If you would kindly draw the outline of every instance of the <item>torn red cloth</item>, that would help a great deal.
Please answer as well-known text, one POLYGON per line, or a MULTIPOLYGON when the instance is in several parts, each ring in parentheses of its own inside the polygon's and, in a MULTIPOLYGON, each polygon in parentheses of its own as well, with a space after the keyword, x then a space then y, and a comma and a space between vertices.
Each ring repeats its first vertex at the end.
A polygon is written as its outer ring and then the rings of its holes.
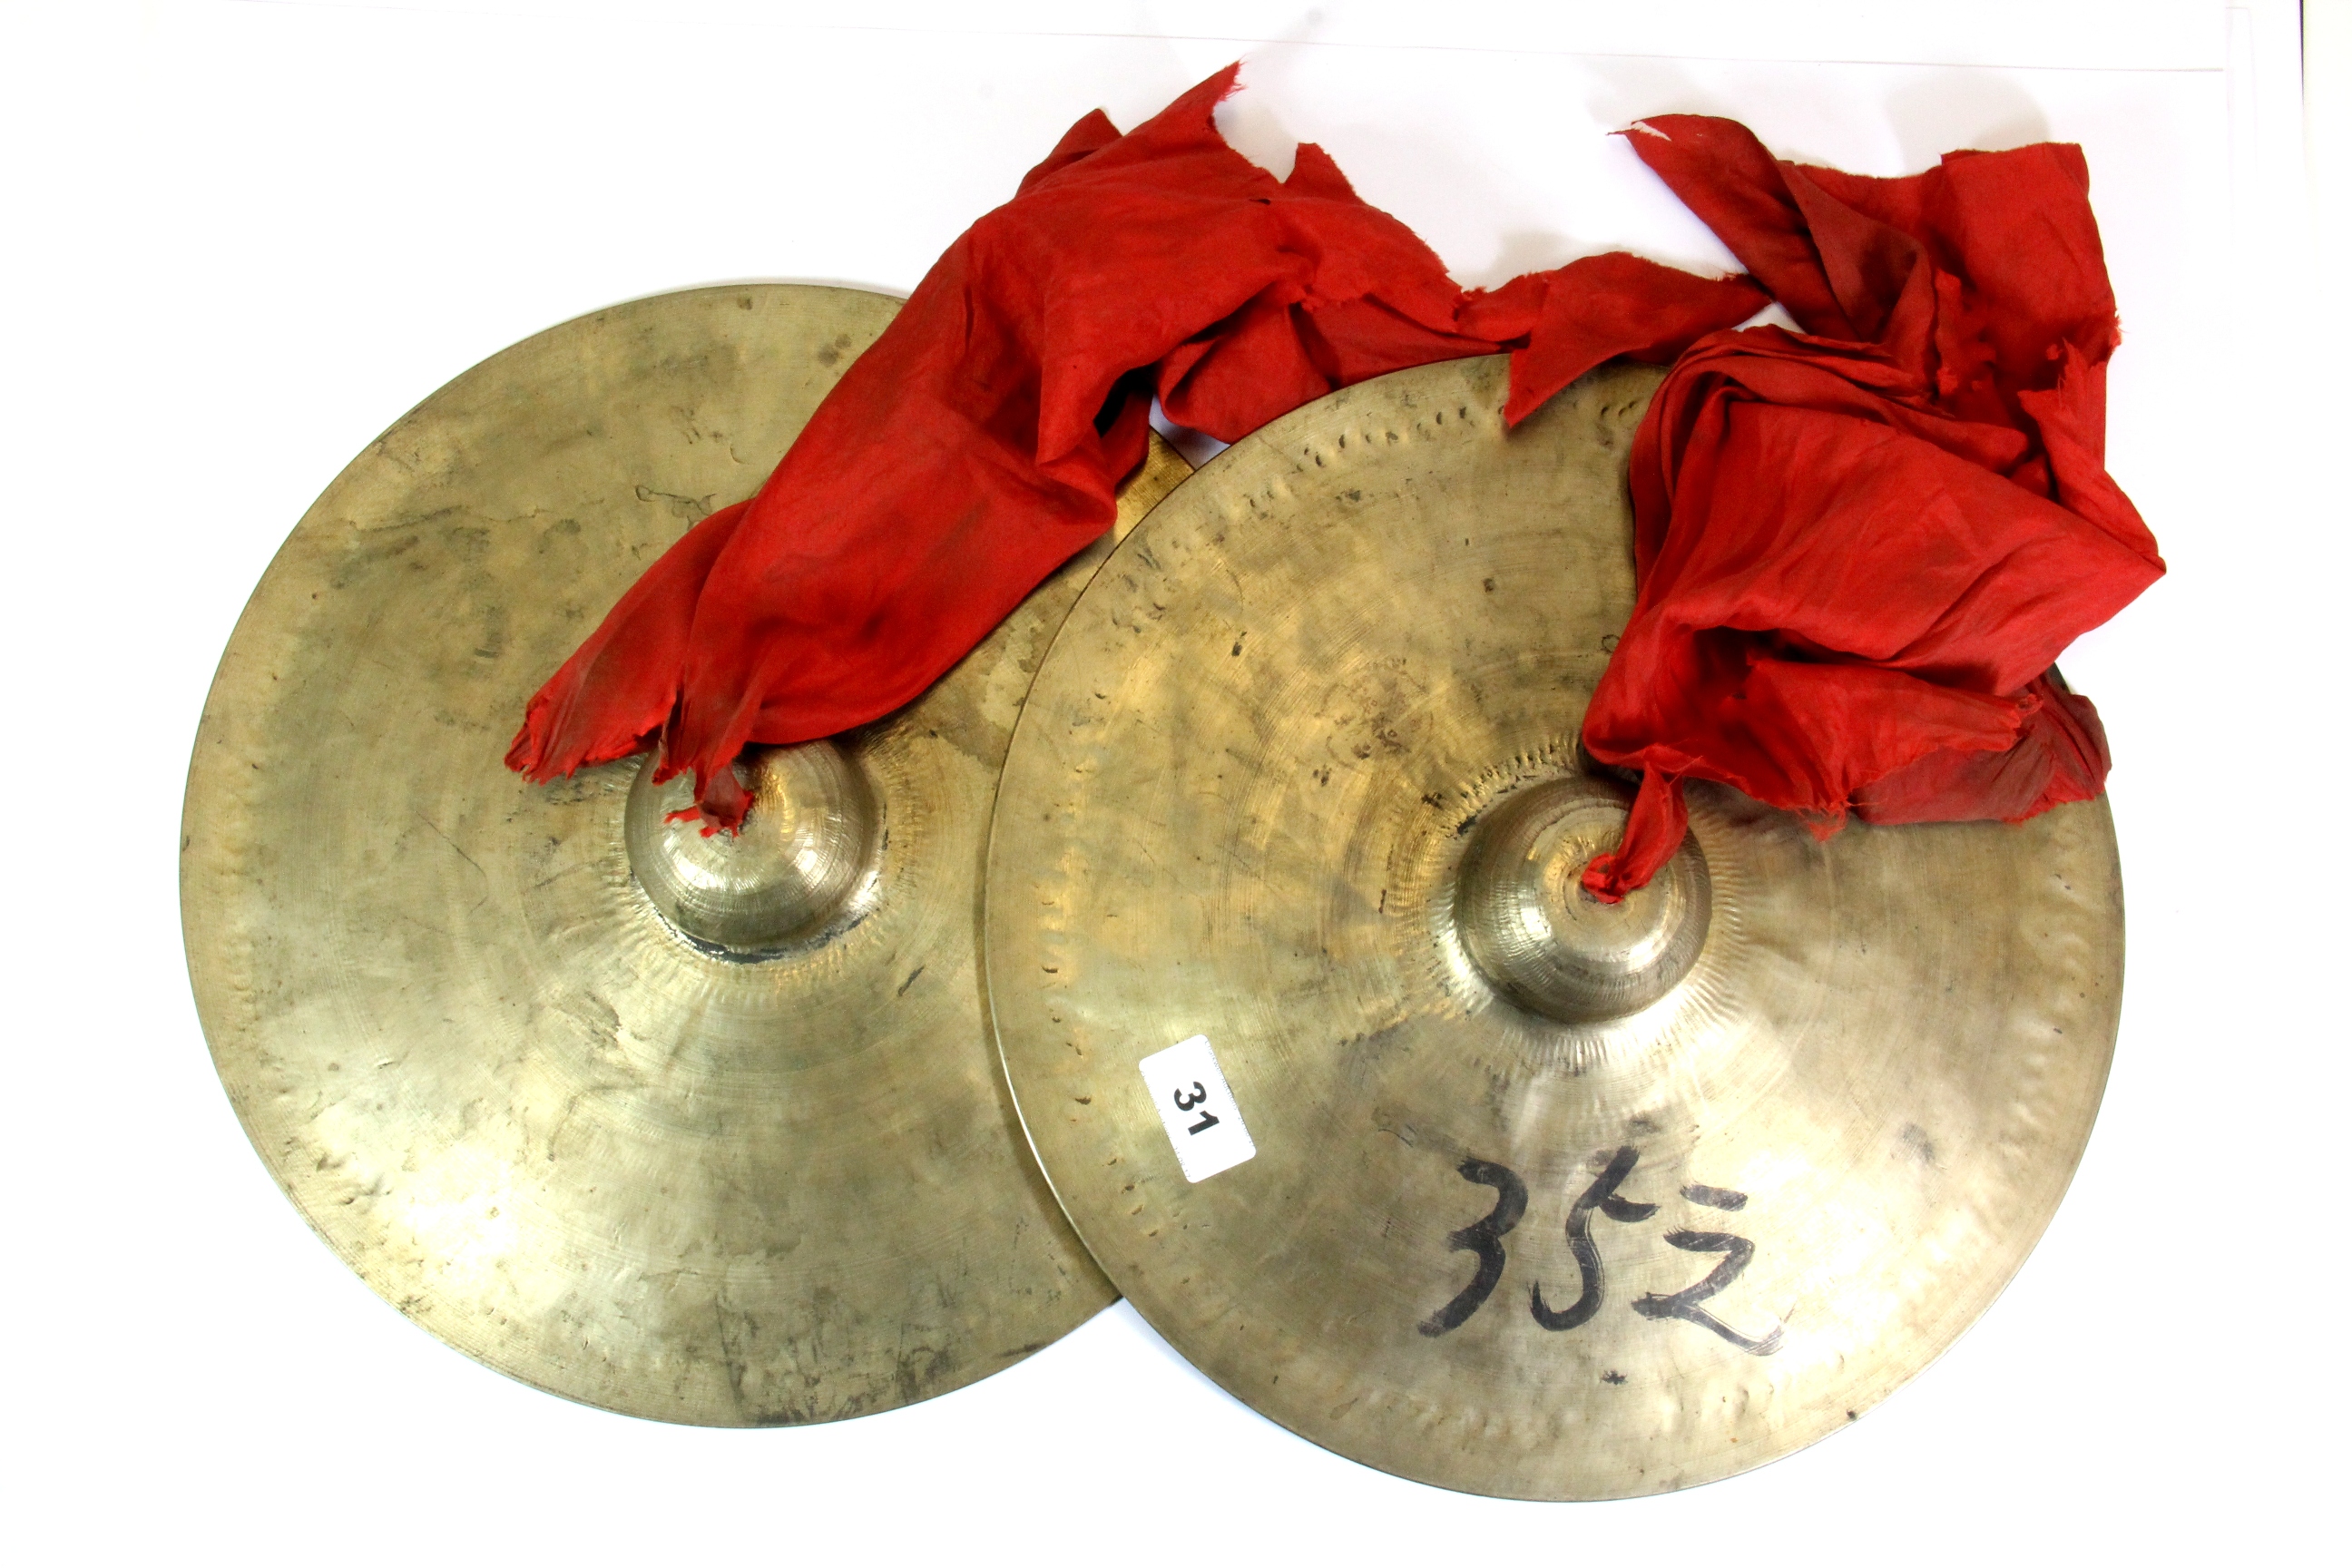
POLYGON ((2048 143, 2000 153, 1956 153, 1918 176, 1879 180, 1774 161, 1747 129, 1726 120, 1672 115, 1629 131, 1633 149, 1725 242, 1803 329, 1750 328, 1705 339, 1676 362, 1641 426, 1632 456, 1638 605, 1587 711, 1586 747, 1601 761, 1643 771, 1624 843, 1587 869, 1584 886, 1605 900, 1648 882, 1685 836, 1684 779, 1711 778, 1833 831, 1850 810, 1878 823, 2021 817, 2100 792, 2109 762, 2096 712, 2052 678, 2052 662, 2069 643, 2123 607, 2164 572, 2152 535, 2103 467, 2105 364, 2119 338, 2080 149, 2048 143))
POLYGON ((1301 145, 1289 179, 1278 182, 1226 146, 1211 118, 1238 69, 1229 67, 1124 137, 1098 111, 1079 121, 1006 205, 981 219, 934 265, 885 334, 854 363, 755 498, 707 518, 655 563, 530 702, 508 764, 540 781, 661 743, 664 775, 692 768, 707 824, 733 826, 750 805, 730 764, 745 745, 826 736, 886 714, 919 695, 983 637, 1035 584, 1112 523, 1116 485, 1142 460, 1154 392, 1173 419, 1229 441, 1338 386, 1430 362, 1513 348, 1513 418, 1605 359, 1625 353, 1659 363, 1762 308, 1764 295, 1745 279, 1706 279, 1625 255, 1592 257, 1485 294, 1465 293, 1407 226, 1361 201, 1319 147, 1301 145))
POLYGON ((744 745, 825 736, 886 714, 928 688, 1050 572, 1111 523, 1116 483, 1141 459, 1152 393, 1177 420, 1230 440, 1338 386, 1427 362, 1512 348, 1512 421, 1607 357, 1677 360, 1636 437, 1633 473, 1639 602, 1585 722, 1593 754, 1644 772, 1625 843, 1586 875, 1602 898, 1646 882, 1684 837, 1683 779, 1714 778, 1832 829, 1850 810, 1879 822, 2022 816, 2100 789, 2108 762, 2095 712, 2049 677, 2055 654, 2162 573, 2152 538, 2103 468, 2104 368, 2117 332, 2079 150, 2048 145, 1996 154, 1955 153, 1924 175, 1881 181, 1779 163, 1733 121, 1671 116, 1633 133, 1633 147, 1717 232, 1803 329, 1726 331, 1763 302, 1748 279, 1703 279, 1625 255, 1601 256, 1467 294, 1408 228, 1361 202, 1321 150, 1307 145, 1282 183, 1232 153, 1211 122, 1231 68, 1125 137, 1094 113, 939 261, 881 340, 855 363, 757 497, 706 519, 659 560, 533 700, 507 761, 539 781, 661 742, 664 776, 691 767, 709 824, 732 826, 750 805, 730 764, 744 745))

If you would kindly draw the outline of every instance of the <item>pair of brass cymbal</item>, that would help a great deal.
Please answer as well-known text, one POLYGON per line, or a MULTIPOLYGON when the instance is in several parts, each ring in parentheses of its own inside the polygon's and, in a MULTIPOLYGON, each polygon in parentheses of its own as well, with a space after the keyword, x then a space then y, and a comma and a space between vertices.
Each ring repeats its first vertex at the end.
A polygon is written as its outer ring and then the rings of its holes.
POLYGON ((1948 1345, 2022 1261, 2081 1153, 2112 1049, 2120 973, 2120 888, 2103 801, 2021 824, 1849 831, 1829 841, 1725 791, 1694 790, 1693 841, 1653 888, 1612 909, 1580 897, 1574 873, 1622 824, 1623 789, 1579 763, 1576 725, 1633 598, 1623 456, 1657 372, 1598 372, 1506 436, 1501 360, 1436 364, 1345 391, 1274 423, 1194 476, 1161 444, 1123 492, 1118 533, 1073 562, 917 703, 859 732, 750 758, 758 803, 740 837, 702 838, 634 760, 532 787, 500 763, 522 701, 660 548, 761 479, 895 302, 849 290, 758 285, 660 296, 572 321, 499 354, 435 395, 352 464, 295 530, 238 624, 208 705, 188 788, 183 900, 196 996, 225 1084, 257 1149, 320 1233, 386 1299, 460 1350, 553 1393, 661 1419, 748 1426, 847 1417, 940 1394, 1021 1359, 1124 1293, 1191 1360, 1255 1407, 1341 1454, 1439 1485, 1528 1498, 1625 1496, 1733 1474, 1841 1426, 1948 1345))

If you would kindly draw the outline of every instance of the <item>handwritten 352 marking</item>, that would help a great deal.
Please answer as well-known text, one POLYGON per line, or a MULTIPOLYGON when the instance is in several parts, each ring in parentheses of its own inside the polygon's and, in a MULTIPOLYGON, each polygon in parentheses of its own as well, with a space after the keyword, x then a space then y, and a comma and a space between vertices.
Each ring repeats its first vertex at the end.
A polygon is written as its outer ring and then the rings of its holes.
MULTIPOLYGON (((1539 1281, 1529 1286, 1529 1310, 1536 1323, 1551 1332, 1574 1330, 1591 1320, 1604 1302, 1605 1269, 1591 1229, 1595 1214, 1619 1224, 1639 1224, 1654 1217, 1659 1205, 1628 1199, 1618 1192, 1640 1161, 1637 1150, 1622 1146, 1570 1209, 1565 1230, 1580 1275, 1579 1295, 1564 1308, 1549 1304, 1539 1281)), ((1489 1214, 1446 1237, 1449 1249, 1475 1253, 1478 1266, 1469 1284, 1419 1325, 1423 1336, 1437 1337, 1458 1328, 1485 1304, 1500 1280, 1507 1259, 1502 1239, 1522 1220, 1528 1205, 1527 1185, 1517 1174, 1499 1163, 1471 1158, 1457 1166, 1463 1179, 1496 1189, 1496 1199, 1489 1214)), ((1760 1339, 1737 1331, 1700 1305, 1727 1288, 1754 1258, 1755 1243, 1733 1233, 1675 1228, 1664 1233, 1666 1245, 1685 1252, 1722 1254, 1724 1260, 1700 1280, 1674 1294, 1643 1294, 1630 1302, 1633 1312, 1649 1320, 1678 1320, 1698 1325, 1750 1355, 1772 1355, 1780 1346, 1783 1330, 1778 1326, 1760 1339)), ((1727 1212, 1739 1212, 1748 1202, 1746 1193, 1692 1183, 1679 1191, 1691 1203, 1727 1212)))

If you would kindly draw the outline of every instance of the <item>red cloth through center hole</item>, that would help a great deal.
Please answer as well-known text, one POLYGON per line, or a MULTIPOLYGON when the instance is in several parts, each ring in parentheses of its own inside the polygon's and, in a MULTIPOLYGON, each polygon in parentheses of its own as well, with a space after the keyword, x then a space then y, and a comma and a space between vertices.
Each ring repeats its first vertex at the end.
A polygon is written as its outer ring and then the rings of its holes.
POLYGON ((1578 375, 1620 354, 1675 366, 1640 430, 1633 464, 1640 603, 1587 714, 1586 744, 1601 760, 1645 771, 1625 844, 1587 875, 1602 898, 1646 881, 1683 837, 1682 781, 1712 778, 1832 827, 1851 809, 1883 821, 2021 816, 2099 789, 2107 760, 2095 714, 2044 674, 2067 640, 2117 610, 2161 571, 2151 538, 2102 466, 2104 372, 2116 322, 2077 149, 1960 154, 1910 180, 1872 180, 1775 163, 1741 126, 1685 116, 1650 121, 1633 144, 1755 274, 1712 280, 1617 253, 1465 292, 1408 227, 1361 201, 1321 149, 1305 144, 1282 182, 1232 152, 1212 122, 1238 68, 1228 68, 1126 136, 1096 112, 941 257, 879 340, 853 364, 756 496, 706 518, 654 564, 531 700, 507 762, 540 782, 659 744, 662 777, 691 768, 708 830, 738 826, 750 804, 731 765, 744 746, 824 737, 884 716, 936 681, 1054 569, 1110 526, 1117 484, 1142 460, 1154 394, 1172 419, 1229 441, 1332 389, 1419 363, 1511 349, 1514 424, 1578 375), (1805 330, 1730 330, 1765 304, 1767 289, 1805 330))

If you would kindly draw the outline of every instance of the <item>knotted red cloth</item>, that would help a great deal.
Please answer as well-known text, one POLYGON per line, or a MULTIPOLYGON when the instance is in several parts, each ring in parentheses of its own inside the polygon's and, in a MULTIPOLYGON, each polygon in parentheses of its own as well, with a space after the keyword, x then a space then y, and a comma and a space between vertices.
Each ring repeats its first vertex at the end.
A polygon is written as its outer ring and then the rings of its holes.
POLYGON ((2101 791, 2110 761, 2095 710, 2052 679, 2052 662, 2069 643, 2123 607, 2164 572, 2152 535, 2104 467, 2105 363, 2119 337, 2080 149, 2067 144, 1947 155, 1938 168, 1903 179, 1874 179, 1774 161, 1749 131, 1728 120, 1672 115, 1628 132, 1635 150, 1790 311, 1802 332, 1761 326, 1704 339, 1674 365, 1638 432, 1631 461, 1639 598, 1584 721, 1586 747, 1601 761, 1643 770, 1624 843, 1585 872, 1586 889, 1611 900, 1648 881, 1685 837, 1684 778, 1712 778, 1833 831, 1850 810, 1878 823, 2023 817, 2101 791))
POLYGON ((707 517, 652 566, 532 700, 506 761, 539 782, 661 743, 663 777, 691 767, 707 825, 735 826, 750 803, 730 764, 745 745, 824 737, 889 712, 925 690, 1055 569, 1112 524, 1116 485, 1143 459, 1154 391, 1172 419, 1229 441, 1334 388, 1413 365, 1514 347, 1513 417, 1604 360, 1622 353, 1664 363, 1695 340, 1753 316, 1765 296, 1745 279, 1706 279, 1622 254, 1590 258, 1486 294, 1465 293, 1408 227, 1361 201, 1319 147, 1301 145, 1290 177, 1279 182, 1229 149, 1212 121, 1239 68, 1227 68, 1127 136, 1097 111, 1077 123, 1006 205, 979 220, 934 266, 880 338, 854 363, 756 497, 707 517))
POLYGON ((1321 150, 1306 144, 1280 183, 1227 148, 1211 117, 1235 78, 1231 67, 1129 134, 1092 114, 931 269, 886 333, 851 368, 757 496, 704 520, 651 568, 532 700, 507 761, 539 781, 661 743, 663 777, 691 767, 709 826, 736 826, 750 804, 730 765, 744 745, 825 736, 884 715, 927 689, 1059 563, 1109 527, 1117 483, 1142 459, 1153 392, 1173 419, 1230 441, 1335 387, 1424 363, 1512 348, 1512 421, 1599 363, 1620 354, 1677 363, 1643 425, 1633 458, 1641 599, 1586 723, 1595 755, 1647 770, 1625 846, 1588 879, 1603 898, 1645 882, 1683 836, 1682 778, 1717 778, 1831 826, 1851 806, 1883 820, 2021 815, 2097 789, 2106 761, 2095 715, 2041 675, 2071 636, 2105 617, 2161 569, 2144 528, 2100 467, 2104 365, 2115 321, 2074 149, 1958 157, 1913 181, 1874 181, 1778 164, 1730 121, 1660 120, 1634 144, 1808 330, 1725 332, 1765 302, 1748 279, 1704 279, 1621 253, 1465 293, 1407 227, 1361 202, 1321 150))

